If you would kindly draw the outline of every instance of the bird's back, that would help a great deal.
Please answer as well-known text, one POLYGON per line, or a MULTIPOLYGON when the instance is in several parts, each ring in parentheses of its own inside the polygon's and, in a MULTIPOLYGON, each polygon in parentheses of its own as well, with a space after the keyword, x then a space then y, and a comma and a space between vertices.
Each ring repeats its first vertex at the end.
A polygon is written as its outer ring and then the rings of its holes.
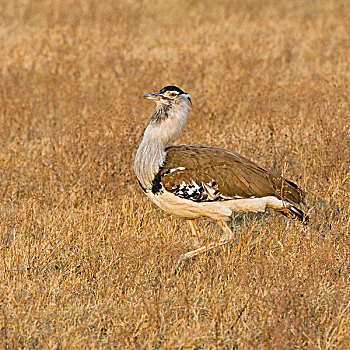
POLYGON ((236 153, 217 148, 201 146, 172 146, 165 149, 167 156, 164 166, 157 175, 158 180, 166 190, 182 197, 196 201, 220 201, 236 199, 272 196, 282 199, 295 204, 303 203, 304 193, 296 184, 280 176, 276 176, 268 172, 263 168, 246 158, 236 153))

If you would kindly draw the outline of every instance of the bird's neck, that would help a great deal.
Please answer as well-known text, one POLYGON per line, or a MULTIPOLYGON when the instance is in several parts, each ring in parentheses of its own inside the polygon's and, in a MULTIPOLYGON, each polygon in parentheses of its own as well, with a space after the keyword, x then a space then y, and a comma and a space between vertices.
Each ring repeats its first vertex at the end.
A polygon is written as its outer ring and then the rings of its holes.
POLYGON ((188 114, 188 107, 186 103, 182 105, 176 105, 171 108, 165 108, 157 106, 149 124, 146 129, 141 143, 138 149, 135 160, 135 171, 138 179, 143 187, 148 190, 152 188, 152 182, 155 176, 163 165, 166 159, 166 155, 165 148, 169 143, 173 141, 178 137, 186 123, 188 114))

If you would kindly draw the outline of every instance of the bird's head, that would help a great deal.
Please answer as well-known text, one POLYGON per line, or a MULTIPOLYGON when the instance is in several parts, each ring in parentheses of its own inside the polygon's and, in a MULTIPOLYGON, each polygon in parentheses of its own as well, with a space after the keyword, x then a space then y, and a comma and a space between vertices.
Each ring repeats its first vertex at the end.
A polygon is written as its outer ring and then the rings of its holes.
POLYGON ((154 100, 158 107, 169 108, 175 106, 179 106, 183 105, 188 108, 188 102, 192 104, 191 100, 190 95, 186 93, 179 88, 175 86, 167 86, 163 88, 158 92, 144 95, 143 98, 150 99, 154 100))

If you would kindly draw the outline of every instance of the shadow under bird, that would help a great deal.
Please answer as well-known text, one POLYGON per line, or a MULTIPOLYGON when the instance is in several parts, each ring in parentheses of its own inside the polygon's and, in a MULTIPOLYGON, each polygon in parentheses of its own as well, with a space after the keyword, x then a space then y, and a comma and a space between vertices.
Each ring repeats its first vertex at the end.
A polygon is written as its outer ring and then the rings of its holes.
POLYGON ((185 261, 201 253, 216 248, 233 240, 234 234, 226 223, 235 212, 263 212, 268 208, 276 210, 286 216, 299 220, 303 223, 307 222, 308 218, 296 205, 304 202, 304 192, 294 183, 280 176, 273 175, 255 163, 244 157, 231 151, 212 147, 192 145, 166 146, 178 137, 186 123, 189 112, 191 101, 190 95, 175 86, 166 86, 158 92, 142 96, 156 101, 156 108, 146 129, 143 138, 136 155, 134 167, 140 186, 150 200, 165 211, 188 220, 194 237, 198 237, 194 219, 201 218, 210 218, 217 221, 224 233, 219 241, 214 242, 186 253, 180 256, 178 263, 185 261))

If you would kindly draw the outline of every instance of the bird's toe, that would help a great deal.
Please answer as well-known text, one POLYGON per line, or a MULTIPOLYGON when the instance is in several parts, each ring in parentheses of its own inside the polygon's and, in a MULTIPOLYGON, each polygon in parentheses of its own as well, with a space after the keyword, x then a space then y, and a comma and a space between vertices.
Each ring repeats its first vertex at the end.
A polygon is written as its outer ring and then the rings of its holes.
POLYGON ((187 263, 189 259, 188 258, 186 255, 187 254, 182 254, 178 259, 174 269, 174 273, 177 274, 181 268, 185 266, 187 263))

